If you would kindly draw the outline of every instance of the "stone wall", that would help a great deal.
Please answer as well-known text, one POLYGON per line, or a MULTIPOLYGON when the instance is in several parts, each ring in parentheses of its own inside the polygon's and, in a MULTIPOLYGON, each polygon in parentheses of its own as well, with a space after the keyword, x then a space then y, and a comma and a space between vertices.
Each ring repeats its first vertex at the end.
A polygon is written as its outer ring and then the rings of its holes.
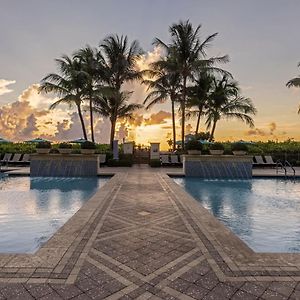
POLYGON ((185 176, 206 178, 211 179, 217 178, 232 179, 247 179, 252 178, 252 157, 248 156, 218 155, 184 155, 183 164, 183 169, 185 176))
POLYGON ((98 172, 99 164, 99 156, 97 155, 65 154, 67 155, 59 154, 31 154, 30 171, 30 176, 51 177, 78 177, 97 176, 98 172))

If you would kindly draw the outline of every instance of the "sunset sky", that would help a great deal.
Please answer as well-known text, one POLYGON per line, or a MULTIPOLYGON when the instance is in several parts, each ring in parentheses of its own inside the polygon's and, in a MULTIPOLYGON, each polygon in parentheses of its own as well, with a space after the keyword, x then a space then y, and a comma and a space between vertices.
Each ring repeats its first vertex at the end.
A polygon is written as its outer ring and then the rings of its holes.
MULTIPOLYGON (((66 140, 81 137, 81 129, 75 111, 67 111, 63 108, 48 112, 49 105, 53 102, 54 96, 37 94, 38 84, 47 73, 56 72, 54 60, 64 54, 70 55, 77 49, 86 45, 98 46, 100 41, 109 34, 127 34, 130 40, 137 39, 146 53, 139 62, 139 67, 143 68, 160 56, 160 50, 153 47, 152 42, 155 36, 165 41, 169 40, 168 28, 172 23, 189 19, 195 26, 202 24, 201 34, 203 38, 215 32, 220 33, 208 52, 209 56, 228 54, 231 60, 224 68, 230 71, 240 84, 243 95, 252 99, 258 110, 254 129, 250 129, 245 125, 236 121, 223 121, 217 126, 216 140, 236 140, 240 139, 255 140, 284 140, 288 138, 300 139, 300 117, 297 113, 300 96, 300 89, 288 89, 285 85, 288 80, 298 75, 300 71, 297 65, 300 60, 300 20, 299 16, 300 0, 254 0, 250 1, 236 0, 214 0, 210 1, 192 0, 136 0, 108 1, 75 0, 27 1, 0 0, 0 26, 1 30, 0 65, 0 137, 18 141, 40 136, 55 140, 66 140)), ((134 120, 119 125, 117 138, 135 139, 137 143, 147 143, 153 141, 161 141, 164 148, 171 132, 170 103, 155 106, 151 111, 138 110, 134 120)), ((96 139, 100 142, 108 142, 109 134, 109 122, 97 116, 96 139)), ((136 83, 126 86, 128 90, 134 91, 131 101, 142 103, 146 95, 146 88, 136 83)), ((194 120, 189 120, 187 126, 188 132, 194 129, 194 120)))

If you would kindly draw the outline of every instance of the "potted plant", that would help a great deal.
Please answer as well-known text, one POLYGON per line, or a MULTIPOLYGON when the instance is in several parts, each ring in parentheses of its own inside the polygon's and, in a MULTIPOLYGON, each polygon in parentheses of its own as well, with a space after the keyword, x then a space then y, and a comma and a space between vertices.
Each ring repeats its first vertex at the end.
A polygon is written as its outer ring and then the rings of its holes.
POLYGON ((231 148, 234 155, 245 155, 247 153, 248 149, 247 145, 243 143, 234 143, 231 148))
POLYGON ((188 154, 193 155, 199 155, 201 154, 202 146, 202 144, 197 140, 193 139, 189 141, 188 141, 186 145, 186 149, 188 152, 188 154))
POLYGON ((60 143, 58 147, 59 153, 62 154, 70 154, 72 151, 72 145, 69 143, 60 143))
POLYGON ((84 154, 94 154, 96 149, 96 147, 95 143, 88 141, 86 141, 81 144, 81 153, 84 154))
POLYGON ((222 143, 216 142, 217 143, 212 143, 214 144, 210 145, 210 149, 209 150, 211 155, 222 155, 224 152, 224 145, 222 143))
POLYGON ((50 151, 51 147, 51 143, 47 141, 43 142, 39 142, 36 146, 36 152, 39 154, 48 154, 50 151))

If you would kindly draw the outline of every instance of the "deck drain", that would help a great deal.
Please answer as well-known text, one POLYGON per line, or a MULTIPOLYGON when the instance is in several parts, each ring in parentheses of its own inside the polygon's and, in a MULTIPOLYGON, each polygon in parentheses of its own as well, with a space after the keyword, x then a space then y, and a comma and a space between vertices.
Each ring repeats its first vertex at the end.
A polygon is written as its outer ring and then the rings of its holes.
POLYGON ((137 213, 142 216, 146 216, 150 214, 152 214, 146 211, 142 211, 137 213))

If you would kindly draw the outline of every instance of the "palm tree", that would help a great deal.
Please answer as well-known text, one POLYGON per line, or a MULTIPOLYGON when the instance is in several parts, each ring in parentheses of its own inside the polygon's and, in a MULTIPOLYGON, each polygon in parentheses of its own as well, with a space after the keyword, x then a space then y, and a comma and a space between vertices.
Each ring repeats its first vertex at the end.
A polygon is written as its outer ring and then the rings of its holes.
MULTIPOLYGON (((206 58, 206 49, 218 34, 216 33, 208 36, 204 41, 200 41, 199 33, 201 26, 197 26, 195 30, 189 20, 184 22, 182 21, 176 24, 174 24, 168 29, 171 36, 171 43, 167 44, 157 38, 155 39, 154 44, 162 47, 167 51, 167 55, 171 55, 175 60, 177 67, 177 72, 181 75, 182 83, 182 94, 180 102, 181 108, 181 116, 182 128, 181 132, 182 138, 182 147, 184 150, 185 126, 185 112, 188 80, 192 79, 195 71, 200 69, 205 70, 210 69, 214 69, 218 70, 218 68, 214 67, 215 63, 220 62, 228 62, 228 56, 206 58)), ((161 60, 161 66, 166 64, 165 60, 161 60)))
POLYGON ((214 139, 215 130, 218 121, 223 118, 230 119, 238 119, 244 122, 250 126, 250 127, 254 127, 254 122, 250 115, 255 115, 257 111, 252 102, 251 99, 247 98, 241 96, 237 83, 225 76, 221 80, 213 79, 213 89, 210 95, 207 108, 206 114, 207 118, 206 122, 207 128, 211 128, 210 141, 214 139))
POLYGON ((146 79, 142 82, 147 85, 150 91, 145 100, 143 104, 147 104, 146 109, 150 108, 155 104, 164 102, 170 98, 171 104, 172 121, 173 141, 173 150, 177 149, 176 148, 176 135, 175 112, 175 102, 178 101, 180 93, 180 77, 178 73, 165 71, 167 69, 159 70, 157 69, 155 63, 150 66, 152 68, 144 73, 149 75, 151 79, 146 79))
MULTIPOLYGON (((300 87, 300 74, 299 76, 292 79, 288 81, 286 85, 288 88, 293 87, 300 87)), ((300 114, 300 107, 299 105, 298 114, 300 114)), ((300 63, 299 62, 298 67, 300 67, 300 63)))
POLYGON ((85 93, 84 93, 87 98, 89 102, 90 122, 91 134, 91 140, 95 143, 94 130, 93 105, 93 99, 95 91, 97 87, 97 84, 101 81, 102 59, 97 50, 89 46, 84 47, 86 48, 81 48, 74 54, 74 58, 79 60, 81 64, 83 73, 84 71, 86 76, 85 89, 85 93))
POLYGON ((50 106, 50 109, 54 109, 61 104, 66 104, 71 107, 75 104, 79 116, 82 128, 83 133, 83 137, 87 140, 87 135, 85 125, 82 114, 81 105, 83 101, 86 76, 85 72, 82 71, 82 67, 81 63, 77 60, 64 55, 62 58, 55 60, 58 66, 60 74, 51 73, 42 79, 40 87, 40 92, 46 93, 54 93, 60 98, 50 106))
MULTIPOLYGON (((100 113, 107 111, 108 106, 117 110, 121 108, 121 112, 126 111, 126 115, 141 106, 135 104, 123 106, 124 102, 123 101, 132 93, 122 93, 121 90, 123 83, 130 82, 137 80, 142 80, 142 72, 137 69, 136 62, 143 52, 136 40, 129 44, 127 36, 110 35, 106 38, 103 41, 100 45, 100 55, 102 59, 102 72, 101 76, 104 86, 102 89, 103 97, 99 96, 101 100, 97 99, 97 107, 96 111, 100 113), (107 89, 114 92, 107 93, 107 89), (100 109, 100 105, 104 105, 103 109, 100 109)), ((115 131, 116 120, 122 113, 120 114, 116 111, 110 114, 111 118, 111 123, 113 127, 111 131, 111 148, 115 131)))
POLYGON ((136 109, 140 109, 142 106, 138 104, 128 103, 128 100, 132 92, 123 91, 123 93, 116 89, 112 88, 111 89, 107 89, 106 94, 103 90, 94 103, 94 110, 101 115, 110 119, 111 125, 110 143, 112 148, 113 141, 115 134, 115 129, 118 119, 123 118, 131 118, 132 114, 136 109), (107 96, 104 95, 107 94, 107 96))
POLYGON ((196 124, 195 134, 198 134, 199 130, 201 117, 205 114, 205 111, 210 94, 212 86, 213 80, 213 76, 206 72, 201 71, 194 77, 194 82, 195 82, 193 86, 189 87, 188 91, 187 106, 188 110, 186 115, 189 117, 197 117, 196 124), (196 108, 193 111, 194 106, 196 108))

